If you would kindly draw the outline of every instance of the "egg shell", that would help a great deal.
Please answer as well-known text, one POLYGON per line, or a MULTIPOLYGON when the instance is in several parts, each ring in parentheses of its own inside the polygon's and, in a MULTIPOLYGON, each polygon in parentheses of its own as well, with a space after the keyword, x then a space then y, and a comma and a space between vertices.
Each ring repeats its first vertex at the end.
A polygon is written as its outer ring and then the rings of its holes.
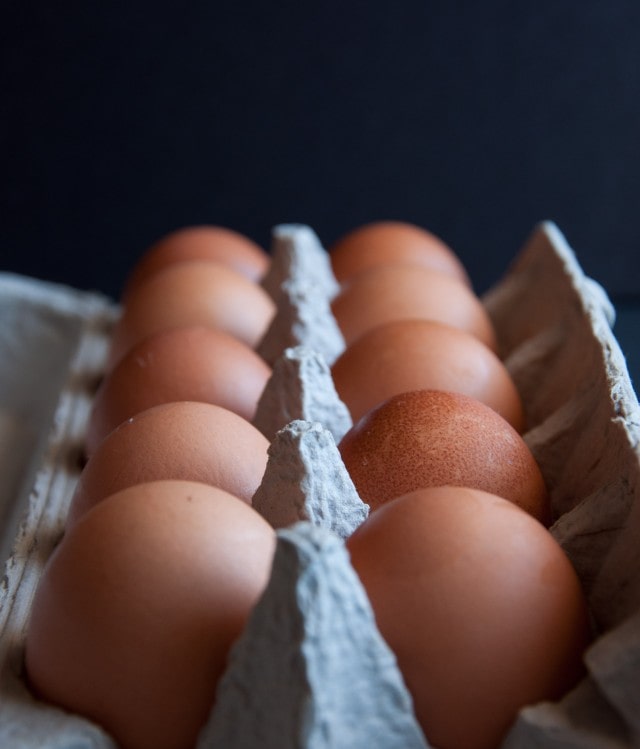
POLYGON ((451 749, 491 749, 498 746, 522 706, 557 698, 574 686, 585 671, 581 657, 590 640, 588 613, 580 583, 565 553, 545 528, 528 514, 506 500, 484 492, 462 488, 440 487, 418 490, 387 503, 365 521, 347 541, 352 563, 367 590, 380 630, 394 652, 413 699, 416 714, 431 745, 451 749))
POLYGON ((198 225, 185 227, 168 233, 148 248, 138 260, 128 275, 123 293, 123 299, 133 293, 138 286, 151 276, 170 265, 191 260, 206 260, 226 265, 253 281, 258 281, 263 277, 269 266, 269 256, 258 244, 243 234, 225 227, 209 225, 198 225))
POLYGON ((192 325, 207 325, 224 331, 254 347, 264 334, 275 312, 274 302, 262 288, 236 271, 216 263, 200 261, 191 261, 171 265, 146 280, 135 292, 128 295, 122 314, 113 332, 107 370, 111 369, 120 358, 134 345, 150 335, 165 330, 192 325))
POLYGON ((438 322, 426 320, 399 320, 383 324, 368 331, 354 341, 333 364, 331 371, 337 392, 348 408, 355 422, 368 411, 394 395, 418 389, 436 389, 460 392, 475 398, 492 407, 520 433, 524 427, 524 414, 520 395, 505 365, 493 351, 469 333, 438 322))
POLYGON ((91 455, 103 439, 118 425, 136 414, 153 406, 174 401, 201 401, 224 407, 250 421, 254 418, 258 402, 271 375, 271 368, 251 347, 224 331, 204 326, 191 326, 158 332, 144 339, 130 349, 103 380, 93 402, 86 438, 86 455, 91 455))
POLYGON ((524 509, 546 525, 550 520, 549 496, 540 469, 523 439, 509 423, 488 406, 466 395, 444 391, 418 390, 394 396, 370 411, 353 426, 340 442, 339 451, 362 500, 370 505, 372 512, 387 501, 419 488, 451 484, 484 490, 510 500, 524 509))
POLYGON ((395 264, 403 264, 414 265, 445 273, 471 287, 471 283, 464 265, 451 248, 437 236, 422 227, 407 222, 397 221, 376 221, 353 229, 338 239, 330 248, 330 258, 335 276, 341 283, 368 269, 382 265, 395 264))
POLYGON ((83 469, 74 491, 67 519, 67 527, 74 524, 88 509, 109 495, 135 484, 159 479, 179 479, 203 482, 223 489, 249 503, 262 479, 268 458, 268 441, 256 428, 237 414, 216 405, 198 402, 177 402, 158 405, 139 413, 119 426, 102 441, 83 469))
POLYGON ((66 535, 50 559, 35 595, 26 645, 26 664, 30 685, 42 699, 88 717, 106 729, 123 749, 170 749, 193 746, 214 699, 216 684, 224 669, 229 649, 240 633, 250 611, 266 585, 275 546, 275 533, 249 505, 217 488, 193 482, 163 481, 134 486, 113 495, 87 513, 66 535))
POLYGON ((465 284, 444 274, 421 268, 402 265, 388 265, 367 270, 343 286, 339 294, 333 299, 331 307, 345 340, 347 346, 367 331, 383 323, 403 319, 426 319, 439 321, 470 332, 495 351, 497 347, 494 329, 490 319, 480 300, 465 284))

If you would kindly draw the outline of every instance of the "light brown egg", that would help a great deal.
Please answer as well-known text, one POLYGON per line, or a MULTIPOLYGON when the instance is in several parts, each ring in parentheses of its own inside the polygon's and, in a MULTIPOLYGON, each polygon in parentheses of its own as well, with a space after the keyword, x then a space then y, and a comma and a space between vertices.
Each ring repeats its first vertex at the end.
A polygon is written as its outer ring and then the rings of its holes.
POLYGON ((223 331, 201 326, 193 326, 162 331, 151 335, 132 347, 119 361, 102 382, 95 396, 87 430, 86 451, 90 456, 103 439, 120 423, 140 412, 158 404, 176 401, 201 401, 221 406, 251 421, 254 415, 258 401, 271 374, 271 369, 261 357, 245 343, 223 331))
POLYGON ((48 562, 35 596, 26 641, 26 667, 29 684, 37 695, 48 702, 93 720, 112 735, 121 749, 170 749, 193 746, 214 702, 216 686, 226 664, 228 653, 268 580, 275 544, 274 531, 252 507, 218 488, 192 482, 162 481, 133 486, 113 495, 87 513, 65 536, 48 562))
POLYGON ((384 502, 414 490, 431 486, 454 485, 480 489, 508 499, 545 524, 550 520, 549 496, 539 468, 530 450, 518 432, 489 406, 463 394, 433 390, 419 390, 396 395, 370 411, 347 432, 339 444, 341 456, 362 500, 375 510, 384 502))
POLYGON ((363 225, 347 233, 332 245, 329 250, 333 270, 336 277, 341 283, 368 269, 382 265, 397 264, 415 265, 446 274, 470 286, 470 281, 464 266, 452 249, 437 236, 423 228, 408 222, 396 221, 378 221, 363 225))
POLYGON ((107 369, 111 369, 120 358, 134 345, 150 335, 165 330, 192 325, 206 325, 226 332, 253 347, 261 340, 275 313, 275 303, 260 286, 233 270, 217 263, 202 261, 191 261, 171 265, 149 278, 128 296, 121 317, 114 328, 107 369))
POLYGON ((269 256, 259 245, 241 233, 222 226, 204 225, 196 225, 178 229, 164 236, 147 249, 135 264, 126 281, 123 298, 127 297, 147 278, 168 266, 176 263, 195 260, 203 260, 217 262, 232 268, 254 282, 259 281, 267 270, 269 263, 269 256))
POLYGON ((163 479, 178 479, 203 482, 221 488, 249 504, 262 479, 267 461, 268 440, 250 423, 235 413, 216 405, 198 402, 178 402, 158 405, 139 413, 119 426, 102 441, 82 470, 72 498, 66 526, 73 525, 87 510, 109 495, 134 484, 163 479))
POLYGON ((469 333, 438 322, 426 320, 400 320, 383 324, 368 331, 354 341, 332 365, 332 376, 339 396, 347 406, 355 423, 372 408, 394 395, 412 390, 427 389, 449 390, 466 394, 492 407, 518 431, 522 431, 524 424, 523 408, 519 393, 506 367, 493 351, 469 333))
POLYGON ((382 505, 346 540, 352 563, 369 595, 380 632, 393 650, 413 700, 416 714, 430 745, 452 749, 493 749, 497 747, 522 706, 557 699, 571 689, 583 674, 582 655, 590 640, 587 609, 578 578, 563 550, 543 526, 513 504, 486 492, 462 488, 441 487, 415 491, 382 505))
POLYGON ((443 274, 421 268, 404 265, 387 265, 365 271, 343 286, 332 302, 331 308, 347 345, 369 330, 387 322, 403 319, 428 319, 445 323, 473 334, 494 351, 497 347, 494 329, 488 314, 477 295, 468 287, 457 280, 443 274))

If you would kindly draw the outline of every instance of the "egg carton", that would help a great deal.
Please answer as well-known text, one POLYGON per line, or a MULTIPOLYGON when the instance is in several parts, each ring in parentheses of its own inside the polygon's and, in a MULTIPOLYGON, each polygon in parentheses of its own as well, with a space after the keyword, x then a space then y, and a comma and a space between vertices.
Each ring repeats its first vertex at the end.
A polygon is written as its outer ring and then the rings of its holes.
MULTIPOLYGON (((271 440, 267 470, 253 503, 277 528, 278 541, 270 581, 233 650, 197 749, 369 747, 408 749, 431 746, 416 723, 410 699, 393 656, 376 627, 370 604, 349 562, 343 539, 366 516, 368 508, 358 499, 335 446, 352 422, 332 385, 329 367, 344 345, 328 305, 337 288, 320 241, 309 226, 282 225, 274 229, 271 268, 263 284, 278 303, 276 318, 260 345, 260 352, 274 367, 254 422, 271 440)), ((501 749, 561 748, 618 749, 640 745, 640 411, 623 355, 612 332, 616 313, 602 288, 585 274, 557 226, 548 222, 537 226, 507 271, 482 298, 496 328, 501 354, 522 395, 529 427, 524 435, 550 487, 554 523, 550 530, 572 561, 588 598, 596 638, 585 654, 587 676, 562 699, 522 708, 501 749)), ((0 468, 0 541, 5 568, 0 590, 0 746, 15 749, 114 749, 114 741, 91 722, 33 699, 24 680, 22 654, 30 607, 43 566, 61 536, 70 498, 81 469, 79 459, 93 394, 105 364, 111 327, 119 313, 118 305, 107 297, 8 274, 0 274, 0 468)))

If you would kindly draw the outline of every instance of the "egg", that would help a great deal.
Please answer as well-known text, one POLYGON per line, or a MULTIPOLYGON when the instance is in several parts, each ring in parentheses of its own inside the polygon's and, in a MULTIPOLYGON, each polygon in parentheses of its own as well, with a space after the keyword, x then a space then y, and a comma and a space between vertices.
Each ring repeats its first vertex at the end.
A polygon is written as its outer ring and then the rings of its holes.
POLYGON ((518 431, 522 431, 524 424, 523 405, 518 391, 505 365, 491 349, 469 333, 445 324, 428 320, 398 320, 380 325, 368 331, 355 340, 334 362, 331 372, 338 394, 349 410, 354 421, 358 420, 369 410, 394 395, 418 389, 436 389, 460 392, 475 398, 492 407, 518 431))
POLYGON ((226 332, 253 347, 261 340, 275 313, 275 304, 265 290, 236 271, 216 263, 201 261, 190 261, 171 265, 150 277, 128 296, 114 330, 107 365, 107 371, 134 345, 148 336, 161 331, 191 325, 206 325, 226 332))
POLYGON ((271 368, 250 346, 221 330, 200 326, 190 326, 160 332, 147 337, 134 346, 122 357, 101 383, 94 399, 87 429, 86 442, 87 455, 91 455, 103 439, 119 424, 143 410, 162 403, 186 400, 208 402, 231 410, 249 421, 253 419, 258 401, 271 374, 271 368))
POLYGON ((262 479, 266 467, 269 442, 259 431, 242 417, 224 408, 212 404, 197 402, 177 402, 158 405, 137 414, 120 425, 101 442, 82 470, 70 501, 67 526, 73 525, 87 510, 109 495, 134 484, 163 479, 177 479, 197 481, 221 488, 249 504, 262 479))
POLYGON ((28 681, 35 694, 50 703, 93 720, 111 734, 122 749, 170 749, 193 746, 214 702, 217 683, 225 668, 229 649, 241 632, 248 615, 267 584, 275 546, 274 530, 250 506, 220 489, 194 482, 160 481, 133 486, 115 494, 93 508, 65 536, 47 563, 34 599, 26 639, 25 662, 28 681))
POLYGON ((442 322, 469 332, 477 337, 494 352, 497 348, 495 332, 488 314, 477 295, 468 287, 457 280, 438 272, 405 265, 389 265, 374 268, 361 273, 343 286, 331 303, 331 308, 348 347, 359 336, 383 323, 403 319, 427 319, 442 322))
POLYGON ((329 248, 331 264, 336 277, 341 283, 365 270, 382 265, 395 264, 415 265, 447 274, 469 286, 471 285, 467 272, 462 262, 450 247, 437 236, 423 228, 408 222, 396 221, 376 221, 357 227, 341 237, 329 248))
POLYGON ((455 485, 484 490, 509 500, 523 508, 542 523, 547 524, 550 519, 549 497, 543 476, 531 452, 520 434, 492 408, 464 394, 433 390, 417 390, 393 396, 368 412, 345 434, 338 446, 343 461, 361 498, 374 512, 383 503, 413 490, 432 486, 455 485))
POLYGON ((184 227, 171 232, 164 236, 147 249, 135 264, 127 277, 122 298, 129 296, 147 278, 170 265, 181 262, 193 260, 205 260, 224 264, 255 282, 261 280, 269 265, 269 257, 262 247, 241 233, 222 226, 204 225, 184 227))
POLYGON ((508 501, 483 491, 454 487, 420 489, 386 503, 366 519, 346 542, 352 563, 366 590, 380 631, 394 653, 413 700, 415 712, 430 745, 448 749, 495 749, 521 709, 526 705, 559 698, 575 685, 584 672, 582 655, 590 640, 588 613, 582 589, 569 559, 548 531, 532 517, 508 501))

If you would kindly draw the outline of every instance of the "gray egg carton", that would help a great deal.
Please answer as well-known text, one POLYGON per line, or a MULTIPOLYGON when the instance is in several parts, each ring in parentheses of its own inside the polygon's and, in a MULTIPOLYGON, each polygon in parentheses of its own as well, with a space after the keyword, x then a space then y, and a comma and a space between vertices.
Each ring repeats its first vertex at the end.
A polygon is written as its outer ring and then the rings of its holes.
MULTIPOLYGON (((328 305, 336 287, 319 240, 309 227, 293 224, 274 228, 271 267, 263 285, 278 303, 278 312, 261 345, 261 353, 273 364, 274 373, 261 399, 255 423, 271 440, 267 470, 253 503, 276 526, 278 539, 270 581, 233 650, 197 749, 362 749, 408 749, 431 746, 415 721, 411 702, 393 655, 377 630, 369 602, 349 562, 343 539, 366 517, 369 508, 359 500, 335 448, 351 421, 331 382, 329 365, 344 345, 328 305)), ((529 428, 524 435, 549 484, 555 522, 550 529, 576 567, 589 603, 597 638, 585 654, 587 677, 561 700, 524 707, 502 745, 502 749, 566 748, 615 749, 640 746, 640 410, 613 328, 615 312, 601 286, 586 276, 556 225, 547 222, 537 226, 506 272, 482 298, 496 327, 502 355, 523 397, 529 428)), ((91 722, 34 700, 25 684, 21 655, 31 602, 45 562, 61 536, 70 497, 80 471, 79 457, 94 388, 102 372, 117 304, 103 296, 0 273, 0 547, 5 568, 0 589, 0 747, 14 749, 113 749, 115 742, 91 722)))

